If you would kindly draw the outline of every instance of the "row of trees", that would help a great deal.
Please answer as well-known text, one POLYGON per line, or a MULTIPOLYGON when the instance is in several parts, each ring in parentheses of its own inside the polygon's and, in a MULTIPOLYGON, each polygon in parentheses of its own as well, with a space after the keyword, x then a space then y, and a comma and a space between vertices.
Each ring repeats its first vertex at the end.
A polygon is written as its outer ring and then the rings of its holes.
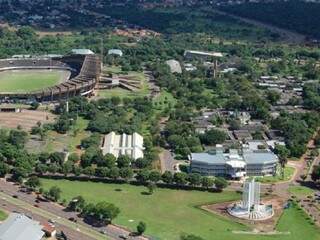
POLYGON ((315 113, 296 113, 290 114, 286 113, 282 113, 278 118, 271 121, 271 126, 275 129, 279 129, 283 134, 285 138, 286 145, 289 151, 289 155, 295 157, 300 157, 306 150, 306 145, 320 124, 320 118, 318 113, 314 112, 315 113))

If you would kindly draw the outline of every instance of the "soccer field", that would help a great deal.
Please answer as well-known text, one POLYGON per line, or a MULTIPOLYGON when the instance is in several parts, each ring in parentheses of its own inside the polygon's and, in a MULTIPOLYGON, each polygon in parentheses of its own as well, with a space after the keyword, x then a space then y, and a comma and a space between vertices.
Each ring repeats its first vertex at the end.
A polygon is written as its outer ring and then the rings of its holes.
POLYGON ((11 93, 15 93, 30 92, 43 89, 49 87, 56 85, 64 81, 68 78, 70 73, 68 71, 58 70, 12 70, 8 71, 0 72, 0 92, 11 93))

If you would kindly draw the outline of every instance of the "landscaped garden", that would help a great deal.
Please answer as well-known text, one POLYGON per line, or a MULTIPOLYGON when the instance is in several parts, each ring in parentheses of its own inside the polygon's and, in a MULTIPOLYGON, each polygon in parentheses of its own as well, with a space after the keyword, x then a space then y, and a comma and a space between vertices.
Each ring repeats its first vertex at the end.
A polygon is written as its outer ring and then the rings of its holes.
POLYGON ((262 183, 274 183, 284 181, 289 181, 292 177, 295 171, 296 170, 292 167, 288 167, 287 165, 284 170, 284 178, 279 171, 276 176, 270 176, 260 177, 256 177, 255 180, 262 183))
POLYGON ((122 71, 120 67, 114 66, 107 66, 105 72, 108 74, 113 74, 125 76, 130 79, 140 81, 140 89, 136 91, 130 91, 119 87, 111 88, 113 89, 98 90, 97 93, 98 98, 105 98, 118 97, 123 98, 130 97, 128 98, 137 97, 144 97, 148 95, 149 93, 148 85, 146 77, 143 72, 133 71, 126 72, 122 71))
POLYGON ((184 233, 197 235, 209 240, 265 240, 269 239, 286 240, 299 240, 303 238, 310 240, 317 240, 320 233, 310 222, 305 220, 307 217, 303 212, 295 207, 288 208, 281 218, 278 227, 278 231, 290 232, 290 235, 281 235, 269 236, 238 234, 232 233, 233 230, 251 230, 248 227, 202 210, 196 207, 208 203, 228 201, 240 198, 239 193, 226 191, 221 193, 213 193, 198 191, 172 190, 159 188, 151 195, 146 194, 147 190, 144 186, 136 186, 125 184, 113 184, 59 180, 54 180, 42 179, 42 184, 45 190, 55 185, 62 189, 62 198, 68 201, 74 197, 79 195, 83 196, 86 201, 95 203, 101 201, 106 201, 114 204, 120 208, 121 212, 114 222, 134 230, 139 221, 143 221, 147 223, 147 229, 146 234, 152 236, 156 239, 179 239, 179 236, 184 233), (305 230, 300 231, 301 227, 305 230))

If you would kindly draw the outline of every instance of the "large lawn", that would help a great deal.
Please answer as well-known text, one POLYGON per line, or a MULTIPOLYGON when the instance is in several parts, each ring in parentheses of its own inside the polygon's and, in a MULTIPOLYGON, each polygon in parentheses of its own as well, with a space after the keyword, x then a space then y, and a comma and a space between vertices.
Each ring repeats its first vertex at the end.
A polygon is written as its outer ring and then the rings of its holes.
POLYGON ((8 216, 7 213, 0 209, 0 221, 4 221, 8 216))
MULTIPOLYGON (((212 214, 199 209, 196 206, 207 203, 211 203, 235 199, 240 197, 236 192, 213 193, 194 191, 190 191, 162 189, 157 189, 153 195, 147 195, 141 194, 147 190, 143 187, 138 187, 130 185, 108 184, 100 183, 42 179, 43 188, 47 189, 52 186, 57 185, 62 189, 62 197, 68 200, 77 195, 81 195, 88 201, 95 202, 104 200, 115 204, 121 209, 121 213, 113 222, 134 229, 138 222, 142 220, 147 223, 147 235, 157 237, 154 239, 161 239, 174 240, 179 239, 180 233, 185 233, 198 235, 208 240, 270 240, 301 240, 294 234, 268 237, 264 236, 236 234, 232 233, 232 230, 244 230, 248 229, 247 227, 212 214)), ((300 216, 298 210, 292 209, 288 209, 289 214, 284 214, 278 227, 283 231, 297 232, 299 228, 304 228, 308 230, 305 234, 305 239, 312 240, 317 240, 316 236, 317 232, 308 222, 304 221, 304 216, 300 216), (295 219, 290 219, 291 224, 284 223, 294 214, 298 214, 295 219)))
POLYGON ((61 71, 39 70, 22 70, 24 71, 19 70, 15 71, 14 69, 9 71, 5 71, 0 73, 0 92, 6 92, 15 93, 35 91, 58 84, 66 78, 66 74, 69 74, 65 71, 61 71))

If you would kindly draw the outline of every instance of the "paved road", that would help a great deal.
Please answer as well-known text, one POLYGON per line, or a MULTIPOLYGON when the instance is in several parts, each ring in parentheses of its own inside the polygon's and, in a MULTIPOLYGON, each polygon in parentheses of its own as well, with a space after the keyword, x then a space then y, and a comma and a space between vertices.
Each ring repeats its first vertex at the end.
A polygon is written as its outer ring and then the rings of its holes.
MULTIPOLYGON (((5 210, 9 212, 17 212, 22 213, 41 223, 45 223, 48 221, 48 217, 44 217, 38 214, 35 214, 33 211, 25 209, 25 207, 17 203, 15 204, 10 203, 10 200, 8 200, 8 196, 3 196, 3 194, 1 194, 0 204, 0 208, 5 210)), ((88 236, 87 236, 75 228, 77 228, 78 227, 71 228, 73 227, 68 227, 57 222, 56 221, 55 226, 58 232, 63 231, 68 238, 68 239, 73 240, 93 240, 95 239, 88 236)))
POLYGON ((162 173, 166 171, 175 172, 174 167, 179 161, 174 160, 174 157, 173 157, 171 152, 165 149, 163 149, 159 156, 161 164, 161 171, 162 173))
POLYGON ((306 36, 303 35, 292 31, 274 26, 270 24, 268 24, 255 20, 243 17, 238 16, 230 13, 219 10, 214 9, 214 12, 234 18, 246 23, 259 27, 267 29, 271 31, 279 34, 285 42, 291 43, 300 44, 305 42, 306 36))
MULTIPOLYGON (((54 219, 58 223, 67 227, 81 232, 91 239, 95 239, 99 240, 106 239, 122 239, 118 236, 124 235, 128 236, 130 233, 129 231, 121 227, 113 225, 109 225, 104 227, 93 227, 84 222, 83 219, 77 216, 77 213, 65 211, 63 207, 55 203, 42 201, 38 203, 35 202, 37 196, 33 193, 29 194, 21 190, 20 186, 2 179, 0 181, 0 190, 1 188, 0 196, 5 198, 7 201, 10 200, 10 203, 30 211, 35 214, 41 216, 45 217, 49 219, 54 219), (76 223, 66 220, 70 218, 73 218, 78 222, 76 223), (18 199, 12 198, 13 195, 17 195, 18 199), (39 208, 34 207, 33 204, 37 204, 39 208), (103 232, 104 234, 99 233, 103 232)), ((128 239, 142 240, 148 238, 140 237, 131 237, 128 239)))

